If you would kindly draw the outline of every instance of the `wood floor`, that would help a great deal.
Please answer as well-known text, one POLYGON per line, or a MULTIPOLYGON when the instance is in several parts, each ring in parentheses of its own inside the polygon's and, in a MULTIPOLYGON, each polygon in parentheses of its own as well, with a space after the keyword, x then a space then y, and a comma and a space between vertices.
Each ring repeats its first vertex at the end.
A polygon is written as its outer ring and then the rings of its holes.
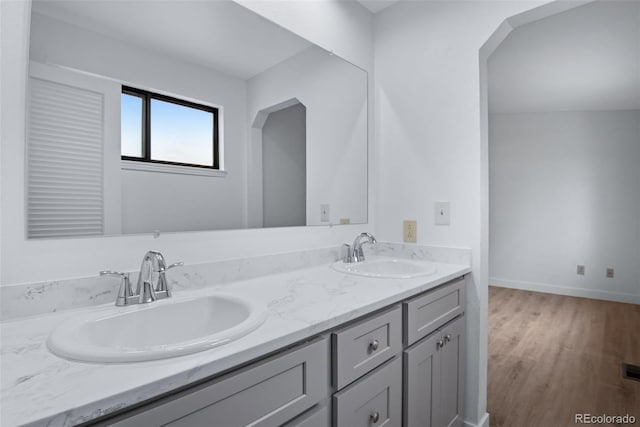
POLYGON ((635 425, 640 427, 640 382, 622 378, 622 362, 640 365, 640 305, 627 304, 493 287, 489 287, 488 399, 491 427, 553 427, 575 426, 575 413, 585 413, 596 415, 633 415, 636 419, 635 425))

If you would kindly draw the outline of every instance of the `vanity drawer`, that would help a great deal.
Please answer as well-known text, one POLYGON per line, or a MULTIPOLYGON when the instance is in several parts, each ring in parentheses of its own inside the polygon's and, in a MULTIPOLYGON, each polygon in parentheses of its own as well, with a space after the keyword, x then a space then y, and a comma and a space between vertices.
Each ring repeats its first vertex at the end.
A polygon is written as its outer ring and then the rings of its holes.
POLYGON ((319 405, 292 420, 281 427, 331 427, 331 415, 329 409, 326 405, 319 405))
POLYGON ((400 305, 392 309, 373 316, 332 333, 333 375, 333 384, 336 389, 340 389, 391 358, 402 350, 401 330, 402 326, 402 315, 400 305))
POLYGON ((411 299, 403 303, 404 311, 404 341, 407 346, 411 345, 462 313, 465 309, 466 294, 465 279, 466 278, 462 277, 431 291, 411 299))
POLYGON ((119 422, 106 424, 120 427, 159 426, 184 427, 201 426, 264 426, 281 425, 307 410, 323 399, 329 393, 328 384, 329 351, 327 338, 303 346, 282 355, 278 355, 223 377, 157 401, 139 409, 135 415, 124 414, 119 422))
POLYGON ((396 357, 363 378, 339 392, 335 393, 333 399, 334 427, 370 427, 375 426, 400 427, 402 418, 402 365, 400 357, 396 357))

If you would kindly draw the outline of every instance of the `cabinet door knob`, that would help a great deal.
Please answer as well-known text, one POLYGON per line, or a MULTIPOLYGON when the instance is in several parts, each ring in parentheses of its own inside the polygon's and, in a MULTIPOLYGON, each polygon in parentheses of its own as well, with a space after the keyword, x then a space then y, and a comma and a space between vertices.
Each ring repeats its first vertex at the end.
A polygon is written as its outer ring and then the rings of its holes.
POLYGON ((376 339, 370 343, 370 347, 372 351, 376 351, 379 347, 379 341, 376 339))
POLYGON ((439 349, 443 348, 445 343, 444 342, 443 340, 439 340, 437 343, 437 348, 439 349))
POLYGON ((452 336, 449 334, 447 334, 444 338, 445 343, 447 343, 451 341, 452 336))
POLYGON ((380 418, 380 416, 379 412, 376 411, 370 415, 370 420, 371 418, 372 423, 375 423, 374 424, 378 422, 380 418))

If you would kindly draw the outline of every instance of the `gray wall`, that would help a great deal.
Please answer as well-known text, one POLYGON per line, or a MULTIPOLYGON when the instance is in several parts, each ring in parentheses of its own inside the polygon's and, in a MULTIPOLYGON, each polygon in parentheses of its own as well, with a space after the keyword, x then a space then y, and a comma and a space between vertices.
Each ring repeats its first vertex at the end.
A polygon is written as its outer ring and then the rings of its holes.
POLYGON ((290 107, 271 113, 268 117, 263 128, 263 225, 267 227, 290 226, 299 226, 306 225, 306 107, 299 103, 290 107))
POLYGON ((640 303, 640 152, 640 111, 567 112, 496 114, 490 116, 490 277, 493 284, 551 292, 640 303), (576 264, 586 265, 585 276, 576 274, 576 264), (606 267, 615 268, 614 279, 605 278, 606 267))

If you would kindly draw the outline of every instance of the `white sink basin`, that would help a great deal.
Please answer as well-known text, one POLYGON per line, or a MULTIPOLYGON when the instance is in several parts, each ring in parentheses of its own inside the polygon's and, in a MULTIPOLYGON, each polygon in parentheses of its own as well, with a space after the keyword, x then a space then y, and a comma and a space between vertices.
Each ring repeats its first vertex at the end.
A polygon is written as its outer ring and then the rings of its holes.
POLYGON ((335 262, 332 266, 336 271, 349 274, 368 277, 387 278, 399 278, 406 279, 430 275, 434 274, 437 270, 436 266, 430 262, 384 257, 370 257, 364 261, 356 263, 345 263, 342 261, 335 262))
POLYGON ((103 363, 148 361, 178 356, 196 352, 226 344, 247 334, 259 327, 265 320, 266 313, 265 308, 240 298, 224 295, 214 295, 188 299, 176 300, 172 298, 147 304, 127 307, 114 307, 99 309, 94 312, 69 318, 52 331, 47 342, 50 351, 62 357, 82 361, 103 363))

